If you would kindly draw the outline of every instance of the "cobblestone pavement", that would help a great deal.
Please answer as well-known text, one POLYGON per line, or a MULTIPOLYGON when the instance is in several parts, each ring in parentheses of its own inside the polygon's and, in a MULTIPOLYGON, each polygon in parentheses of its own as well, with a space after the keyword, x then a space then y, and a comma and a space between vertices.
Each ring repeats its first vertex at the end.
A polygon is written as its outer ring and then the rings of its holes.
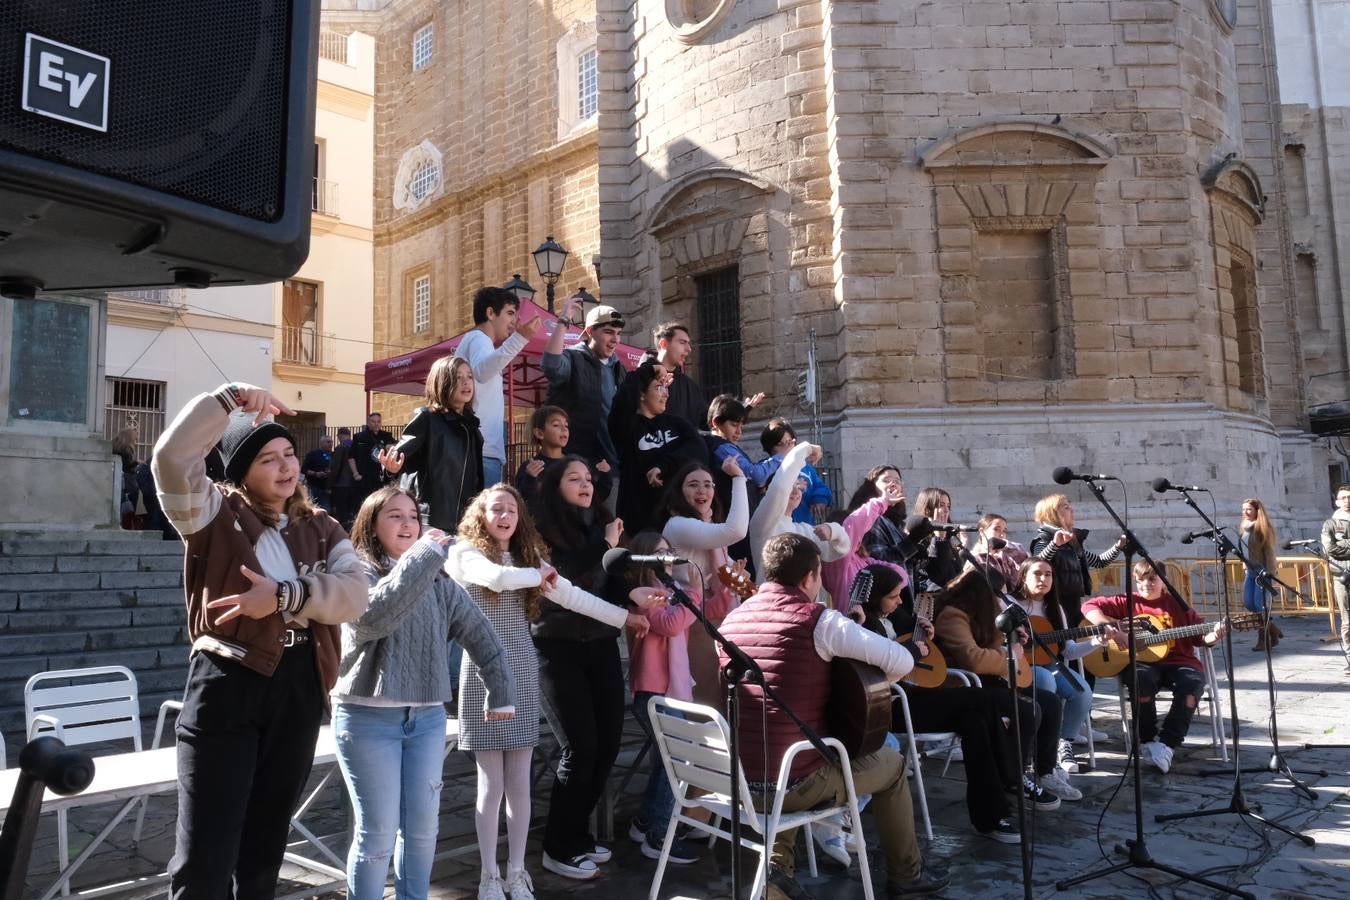
MULTIPOLYGON (((1226 806, 1232 792, 1231 777, 1200 777, 1195 772, 1216 762, 1206 717, 1200 714, 1169 775, 1146 767, 1143 776, 1146 840, 1155 859, 1270 898, 1344 898, 1350 877, 1350 749, 1302 749, 1304 743, 1350 743, 1350 692, 1338 645, 1328 642, 1325 618, 1283 619, 1286 636, 1274 657, 1281 744, 1297 769, 1328 770, 1328 776, 1307 776, 1317 795, 1316 802, 1298 797, 1285 780, 1268 773, 1244 775, 1244 791, 1267 817, 1315 837, 1315 849, 1232 814, 1159 824, 1154 814, 1226 806)), ((1116 847, 1133 834, 1133 788, 1128 778, 1112 803, 1105 804, 1120 784, 1124 760, 1113 682, 1101 682, 1093 721, 1112 736, 1100 749, 1096 771, 1074 777, 1086 798, 1037 817, 1033 892, 1036 897, 1204 897, 1216 894, 1147 870, 1137 879, 1119 873, 1059 894, 1054 881, 1104 865, 1103 854, 1118 862, 1116 847)), ((942 778, 940 761, 929 761, 924 768, 935 839, 924 844, 926 858, 949 868, 953 883, 944 896, 956 898, 996 898, 1021 896, 1018 848, 996 844, 971 832, 965 812, 960 763, 942 778)), ((535 828, 527 861, 539 899, 645 897, 655 867, 625 835, 645 775, 637 774, 616 803, 614 858, 592 882, 572 882, 542 871, 538 843, 551 775, 543 774, 535 789, 535 828)), ((433 898, 476 897, 478 861, 472 833, 473 767, 467 754, 454 753, 447 764, 439 849, 446 857, 436 865, 433 898)), ((153 798, 140 844, 133 847, 128 819, 76 879, 76 888, 153 874, 161 869, 172 850, 173 810, 168 795, 153 798)), ((1233 637, 1244 766, 1261 766, 1271 756, 1264 655, 1252 652, 1250 632, 1233 637)), ((728 845, 722 842, 698 864, 668 867, 662 897, 714 898, 730 896, 728 845)), ((857 868, 810 876, 799 853, 801 883, 821 900, 851 900, 864 896, 857 868)), ((340 857, 346 846, 342 790, 329 788, 307 821, 317 834, 330 835, 340 857)), ((45 886, 55 866, 54 816, 44 818, 30 873, 30 887, 45 886)), ((115 806, 78 810, 71 815, 72 853, 81 849, 114 811, 115 806)), ((344 892, 287 865, 283 890, 294 896, 341 897, 344 892)), ((623 762, 636 753, 642 738, 630 719, 623 762)), ((874 877, 885 871, 874 835, 868 835, 874 877)), ((125 896, 153 896, 157 891, 144 887, 125 896)), ((1227 715, 1227 682, 1221 675, 1221 691, 1227 715)), ((540 768, 551 743, 546 742, 537 758, 540 768)))

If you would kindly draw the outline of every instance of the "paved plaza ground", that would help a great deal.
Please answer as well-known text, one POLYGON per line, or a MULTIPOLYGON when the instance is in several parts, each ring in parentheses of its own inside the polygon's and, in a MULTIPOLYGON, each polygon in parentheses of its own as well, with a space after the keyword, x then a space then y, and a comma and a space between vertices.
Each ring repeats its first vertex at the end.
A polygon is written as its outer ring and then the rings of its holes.
MULTIPOLYGON (((1282 778, 1263 773, 1244 775, 1244 790, 1268 817, 1316 838, 1314 849, 1231 814, 1157 825, 1153 814, 1226 805, 1231 794, 1231 777, 1200 777, 1196 772, 1216 762, 1206 718, 1200 716, 1168 776, 1146 767, 1143 776, 1147 844, 1157 859, 1247 890, 1262 898, 1344 898, 1350 890, 1350 749, 1302 749, 1305 743, 1350 743, 1350 685, 1337 644, 1322 641, 1329 634, 1326 618, 1283 619, 1286 635, 1274 658, 1281 743, 1298 769, 1326 770, 1329 775, 1307 777, 1318 797, 1315 802, 1298 797, 1282 778)), ((1104 693, 1114 691, 1114 682, 1101 682, 1094 721, 1112 736, 1099 750, 1097 770, 1074 778, 1086 798, 1037 817, 1034 873, 1035 897, 1203 897, 1215 894, 1155 872, 1142 872, 1142 881, 1118 874, 1058 894, 1054 881, 1119 859, 1116 848, 1133 833, 1133 789, 1128 779, 1108 807, 1107 801, 1121 784, 1124 755, 1115 703, 1104 693)), ((936 838, 923 844, 927 858, 950 869, 952 884, 944 895, 953 898, 1020 897, 1018 848, 996 844, 972 832, 965 814, 961 764, 941 778, 941 761, 928 761, 924 771, 936 838)), ((552 775, 544 774, 535 791, 535 826, 528 862, 539 898, 635 898, 647 895, 655 866, 624 835, 645 775, 637 774, 616 802, 614 858, 594 882, 576 883, 542 872, 537 845, 552 775)), ((469 756, 454 752, 447 763, 440 841, 445 858, 436 867, 433 898, 476 897, 478 863, 472 835, 473 771, 469 756)), ((76 882, 76 888, 160 871, 171 852, 174 813, 168 795, 153 798, 143 839, 133 848, 128 824, 121 825, 76 882)), ((1251 633, 1238 633, 1234 640, 1244 766, 1261 766, 1271 757, 1264 656, 1251 651, 1251 633)), ((660 896, 700 898, 730 897, 729 852, 724 841, 698 864, 669 867, 660 896)), ((809 876, 800 853, 802 883, 821 900, 851 900, 864 896, 857 868, 809 876)), ((345 853, 343 792, 330 788, 309 822, 345 853)), ((43 819, 29 884, 45 886, 55 863, 54 817, 43 819)), ((72 848, 77 851, 102 826, 115 807, 96 807, 71 813, 72 848)), ((288 864, 283 889, 297 896, 342 897, 342 888, 324 887, 288 864)), ((641 746, 641 735, 629 719, 625 760, 641 746)), ((875 878, 884 871, 874 835, 868 837, 875 878)), ((152 896, 157 892, 145 888, 126 896, 152 896)), ((1227 682, 1221 679, 1226 713, 1227 682)))

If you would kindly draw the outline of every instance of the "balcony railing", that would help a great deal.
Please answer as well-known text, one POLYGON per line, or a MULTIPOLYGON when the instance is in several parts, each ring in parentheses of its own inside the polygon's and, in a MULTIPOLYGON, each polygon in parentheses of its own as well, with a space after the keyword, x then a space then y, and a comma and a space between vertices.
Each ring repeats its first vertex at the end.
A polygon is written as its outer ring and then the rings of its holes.
POLYGON ((348 63, 348 36, 340 33, 323 30, 320 35, 319 56, 323 58, 344 65, 348 63))
POLYGON ((335 334, 319 332, 312 326, 282 326, 278 331, 276 354, 276 361, 281 363, 329 368, 335 366, 335 334))
POLYGON ((338 201, 339 195, 338 184, 334 182, 321 180, 316 178, 313 183, 312 211, 325 215, 335 217, 339 215, 339 205, 338 201))
POLYGON ((171 307, 181 307, 186 305, 186 289, 173 289, 129 290, 114 290, 108 292, 108 299, 131 301, 171 307))

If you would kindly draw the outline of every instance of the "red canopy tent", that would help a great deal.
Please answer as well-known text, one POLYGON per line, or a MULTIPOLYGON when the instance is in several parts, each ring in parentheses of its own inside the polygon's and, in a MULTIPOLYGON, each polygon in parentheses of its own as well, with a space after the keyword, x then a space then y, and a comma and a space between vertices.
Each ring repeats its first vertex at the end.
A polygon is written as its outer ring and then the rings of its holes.
MULTIPOLYGON (((522 300, 519 309, 519 321, 523 322, 536 317, 543 317, 544 325, 515 358, 502 375, 506 382, 507 422, 513 421, 514 406, 519 403, 536 408, 545 402, 548 386, 542 367, 542 356, 557 317, 530 300, 522 300)), ((411 395, 421 395, 425 388, 426 377, 433 363, 444 356, 453 355, 467 331, 441 342, 397 356, 368 362, 365 367, 365 388, 368 410, 372 390, 411 395)), ((621 343, 616 351, 621 362, 630 370, 636 367, 644 351, 635 347, 621 343)), ((581 333, 579 329, 568 327, 563 346, 573 346, 580 341, 581 333)))

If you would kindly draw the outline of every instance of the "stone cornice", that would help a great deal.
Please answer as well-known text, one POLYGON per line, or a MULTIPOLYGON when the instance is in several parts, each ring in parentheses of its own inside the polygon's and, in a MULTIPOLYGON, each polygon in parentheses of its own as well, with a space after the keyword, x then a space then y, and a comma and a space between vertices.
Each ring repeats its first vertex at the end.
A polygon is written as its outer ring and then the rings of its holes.
POLYGON ((954 425, 970 425, 974 419, 982 426, 997 425, 1013 426, 1043 424, 1052 422, 1075 423, 1136 421, 1145 424, 1164 422, 1195 423, 1199 421, 1225 420, 1242 422, 1251 428, 1274 435, 1278 429, 1267 419, 1245 413, 1220 409, 1209 403, 1189 401, 1157 404, 1135 403, 1063 403, 1053 406, 1015 404, 1003 405, 954 405, 947 407, 851 407, 841 414, 839 423, 861 425, 894 424, 908 428, 921 427, 950 427, 954 425))
POLYGON ((316 100, 318 108, 354 119, 364 120, 373 108, 373 96, 356 90, 320 80, 317 84, 316 100))
POLYGON ((598 153, 598 131, 593 128, 533 154, 521 163, 485 175, 466 187, 454 191, 448 190, 432 203, 412 214, 400 215, 393 221, 376 225, 372 230, 376 246, 391 244, 417 233, 487 196, 514 185, 526 182, 545 170, 559 170, 565 168, 567 163, 588 152, 598 153))
POLYGON ((170 305, 123 299, 113 296, 108 297, 107 324, 156 330, 160 330, 173 324, 180 308, 170 305))

